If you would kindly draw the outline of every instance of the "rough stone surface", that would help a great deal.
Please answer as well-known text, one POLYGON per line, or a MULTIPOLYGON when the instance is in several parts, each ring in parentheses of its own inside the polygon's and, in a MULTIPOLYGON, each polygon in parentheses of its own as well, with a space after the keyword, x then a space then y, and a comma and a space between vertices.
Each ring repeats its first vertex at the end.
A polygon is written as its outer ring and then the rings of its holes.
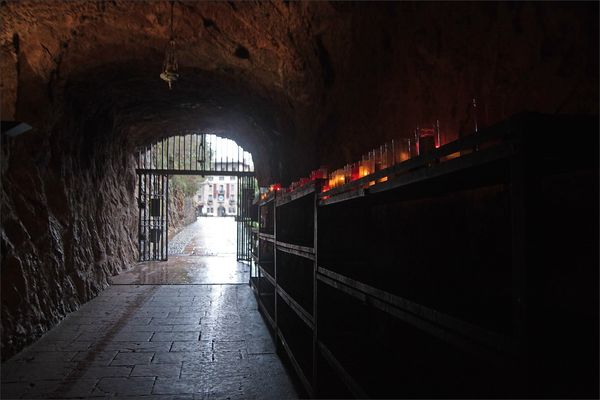
POLYGON ((38 132, 6 144, 2 178, 2 267, 1 271, 2 321, 2 354, 3 360, 33 340, 59 321, 67 314, 95 296, 108 285, 107 278, 132 265, 135 254, 133 239, 136 233, 137 211, 134 207, 134 172, 129 166, 133 160, 117 140, 113 141, 110 121, 93 121, 89 123, 79 120, 67 125, 60 124, 47 133, 38 132))
POLYGON ((414 127, 439 120, 443 132, 450 139, 473 129, 472 97, 478 98, 480 125, 488 125, 522 110, 565 113, 598 113, 598 3, 441 3, 272 2, 177 2, 174 8, 176 37, 181 79, 171 91, 158 79, 169 34, 169 1, 135 2, 121 0, 108 2, 87 1, 5 2, 0 3, 1 118, 25 121, 35 129, 2 145, 2 177, 2 357, 9 356, 104 288, 107 277, 128 266, 134 257, 134 179, 131 152, 137 146, 175 133, 201 131, 232 138, 253 154, 260 184, 278 180, 285 184, 325 162, 336 168, 392 137, 408 136, 414 127))
POLYGON ((73 313, 38 341, 2 365, 2 398, 81 398, 108 397, 155 398, 168 397, 204 399, 218 398, 285 399, 298 398, 298 393, 288 373, 276 353, 275 345, 257 309, 256 301, 249 286, 245 285, 114 285, 73 313), (183 320, 196 321, 196 332, 178 332, 183 320), (173 318, 164 318, 165 314, 171 315, 174 306, 178 310, 173 318), (135 337, 135 333, 143 335, 143 339, 135 337), (130 340, 120 339, 129 336, 130 340))
MULTIPOLYGON (((171 237, 177 234, 188 225, 193 223, 196 219, 196 212, 194 206, 194 202, 192 197, 186 197, 182 190, 171 190, 171 187, 169 190, 169 224, 168 228, 169 240, 171 240, 171 237)), ((169 247, 169 253, 171 250, 169 247)))

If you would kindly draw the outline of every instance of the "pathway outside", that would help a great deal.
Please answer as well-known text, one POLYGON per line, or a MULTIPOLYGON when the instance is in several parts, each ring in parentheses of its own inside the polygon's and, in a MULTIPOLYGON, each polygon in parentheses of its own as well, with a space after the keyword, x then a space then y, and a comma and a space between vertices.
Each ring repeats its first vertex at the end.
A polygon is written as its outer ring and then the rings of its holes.
MULTIPOLYGON (((57 326, 35 343, 2 365, 1 398, 91 398, 113 396, 121 398, 198 399, 270 398, 274 399, 297 398, 298 393, 275 351, 272 339, 258 310, 253 294, 247 283, 247 276, 232 257, 219 250, 218 254, 197 256, 198 260, 183 265, 179 274, 154 273, 146 264, 147 276, 162 276, 165 280, 159 284, 141 285, 137 282, 122 284, 128 280, 133 281, 136 274, 127 273, 115 278, 112 286, 68 316, 57 326), (207 284, 227 279, 234 282, 238 278, 245 283, 207 284), (188 285, 173 284, 184 276, 194 284, 188 285), (199 272, 194 270, 218 271, 218 267, 227 269, 227 273, 199 272), (228 259, 213 262, 211 257, 228 259)), ((211 219, 202 219, 181 232, 183 249, 220 249, 211 245, 206 234, 210 229, 217 229, 219 218, 202 225, 211 219)))
POLYGON ((249 279, 249 265, 236 261, 236 243, 237 225, 233 218, 202 217, 179 232, 169 243, 169 260, 165 262, 150 262, 140 263, 130 270, 112 278, 112 284, 218 284, 247 283, 249 279))

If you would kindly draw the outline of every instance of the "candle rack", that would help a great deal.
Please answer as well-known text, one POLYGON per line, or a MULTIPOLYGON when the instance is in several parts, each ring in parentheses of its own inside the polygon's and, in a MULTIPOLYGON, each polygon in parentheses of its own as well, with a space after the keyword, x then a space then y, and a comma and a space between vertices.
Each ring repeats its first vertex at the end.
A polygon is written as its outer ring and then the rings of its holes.
POLYGON ((283 189, 258 205, 261 213, 271 213, 272 234, 260 233, 259 259, 262 288, 256 289, 259 306, 273 330, 282 353, 287 355, 309 397, 442 397, 450 393, 460 397, 527 397, 560 393, 561 382, 586 394, 593 389, 582 370, 594 370, 595 354, 588 349, 597 342, 598 306, 592 295, 597 292, 597 237, 587 237, 597 219, 598 119, 521 114, 506 121, 397 164, 323 192, 329 180, 319 180, 286 193, 283 189), (570 131, 577 132, 585 143, 575 154, 563 151, 564 134, 570 131), (569 343, 569 354, 555 353, 558 343, 569 343), (568 266, 578 265, 576 274, 568 266))

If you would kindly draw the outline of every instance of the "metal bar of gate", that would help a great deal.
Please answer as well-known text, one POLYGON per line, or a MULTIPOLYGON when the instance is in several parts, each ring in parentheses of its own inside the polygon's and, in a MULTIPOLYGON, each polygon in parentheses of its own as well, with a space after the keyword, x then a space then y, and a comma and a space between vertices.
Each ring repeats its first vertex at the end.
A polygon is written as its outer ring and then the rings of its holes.
POLYGON ((239 225, 240 233, 240 248, 239 259, 243 261, 243 243, 244 239, 243 224, 244 219, 243 200, 243 195, 244 177, 240 177, 240 188, 239 186, 240 193, 240 201, 239 205, 240 213, 239 225))
POLYGON ((247 239, 246 234, 247 215, 246 210, 247 212, 246 207, 247 181, 246 177, 243 178, 244 184, 242 188, 242 207, 244 218, 243 216, 242 227, 243 234, 242 251, 242 258, 245 262, 246 258, 245 245, 247 239))
POLYGON ((151 188, 150 185, 150 177, 149 173, 144 175, 145 187, 146 187, 145 192, 145 201, 146 207, 144 219, 145 231, 144 255, 144 260, 146 260, 150 250, 150 246, 149 241, 150 237, 149 232, 149 217, 150 193, 151 188))
POLYGON ((163 183, 164 176, 160 174, 159 182, 160 180, 160 191, 159 189, 160 197, 160 217, 159 215, 160 221, 160 241, 159 239, 160 247, 160 255, 161 261, 164 257, 164 252, 163 248, 164 242, 164 222, 163 218, 164 214, 164 181, 163 183))
POLYGON ((237 224, 236 225, 237 238, 236 242, 237 248, 236 254, 236 258, 239 262, 240 259, 241 247, 240 248, 241 238, 240 224, 241 218, 241 211, 240 207, 241 201, 241 183, 242 177, 238 176, 237 181, 237 192, 236 217, 237 224))
POLYGON ((167 232, 165 238, 166 244, 165 246, 167 255, 166 253, 165 261, 169 259, 169 175, 166 175, 167 179, 166 186, 166 191, 165 191, 167 198, 167 209, 165 213, 165 228, 167 232))
POLYGON ((142 202, 141 198, 142 194, 141 179, 142 179, 141 174, 138 174, 138 200, 137 198, 138 206, 138 261, 141 261, 141 254, 140 254, 142 243, 142 206, 141 208, 142 202))
POLYGON ((162 202, 161 211, 161 217, 160 215, 161 221, 161 259, 164 260, 165 256, 165 235, 166 231, 165 226, 165 211, 166 207, 165 200, 166 202, 165 185, 165 176, 161 174, 161 204, 162 202))

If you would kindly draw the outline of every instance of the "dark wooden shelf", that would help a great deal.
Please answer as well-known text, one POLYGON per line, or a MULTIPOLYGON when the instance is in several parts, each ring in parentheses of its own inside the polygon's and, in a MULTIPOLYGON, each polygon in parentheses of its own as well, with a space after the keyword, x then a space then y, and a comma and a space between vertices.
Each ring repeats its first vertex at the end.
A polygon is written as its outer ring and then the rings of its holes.
POLYGON ((320 195, 319 205, 324 206, 375 194, 395 189, 459 172, 467 169, 505 159, 515 154, 515 146, 511 143, 506 143, 490 148, 477 151, 441 162, 434 162, 430 165, 425 165, 421 162, 414 162, 421 167, 413 170, 405 166, 401 168, 404 163, 393 166, 389 168, 334 189, 340 189, 332 194, 326 192, 320 195), (361 185, 366 186, 369 182, 376 181, 378 177, 387 177, 387 180, 364 188, 354 182, 364 181, 361 185))
POLYGON ((363 302, 367 302, 377 308, 418 328, 466 350, 492 360, 500 360, 510 355, 514 350, 510 339, 434 310, 349 278, 324 268, 319 267, 317 276, 318 280, 350 295, 363 302))
POLYGON ((282 247, 310 254, 314 254, 315 252, 313 247, 309 247, 298 245, 288 243, 280 241, 277 241, 276 243, 278 247, 282 247))
POLYGON ((309 379, 307 378, 288 344, 282 332, 278 328, 277 332, 283 348, 286 352, 290 360, 292 365, 305 389, 310 397, 314 399, 314 391, 309 379))
POLYGON ((276 323, 274 319, 272 318, 262 301, 258 301, 258 305, 260 310, 261 310, 263 315, 273 329, 276 329, 276 323))
POLYGON ((264 240, 273 243, 275 243, 275 235, 273 234, 259 233, 258 235, 260 240, 264 240))
POLYGON ((314 248, 311 248, 302 246, 287 244, 288 243, 277 242, 277 249, 284 252, 298 256, 310 259, 311 260, 315 260, 314 248))
MULTIPOLYGON (((503 122, 488 128, 484 131, 451 142, 424 154, 412 158, 388 168, 374 173, 354 181, 319 194, 319 198, 328 197, 332 197, 344 192, 358 188, 367 186, 370 182, 378 180, 387 176, 388 178, 397 174, 410 172, 423 168, 428 168, 439 163, 443 164, 451 160, 444 161, 444 158, 459 153, 466 153, 479 146, 482 146, 492 142, 501 140, 503 145, 509 145, 514 142, 516 130, 512 127, 519 122, 528 118, 527 114, 517 115, 503 122)), ((461 159, 470 154, 460 154, 457 159, 461 159)))
POLYGON ((376 184, 367 189, 368 194, 373 194, 387 191, 423 181, 458 172, 472 167, 479 166, 496 161, 507 158, 515 154, 515 150, 513 146, 509 144, 505 144, 492 148, 478 151, 425 168, 401 175, 397 175, 389 178, 388 181, 376 184))
POLYGON ((358 384, 335 357, 331 351, 320 341, 317 344, 321 354, 336 373, 341 380, 346 386, 351 393, 357 398, 361 399, 369 397, 359 384, 358 384))
MULTIPOLYGON (((588 182, 587 175, 574 175, 593 169, 597 175, 597 162, 590 162, 597 145, 597 121, 572 124, 569 118, 522 113, 486 129, 347 184, 322 192, 322 181, 312 182, 290 193, 276 192, 258 203, 264 233, 258 233, 260 256, 273 261, 257 263, 264 280, 252 282, 261 310, 289 358, 300 380, 311 396, 340 393, 361 398, 399 393, 421 393, 452 388, 462 394, 461 375, 479 377, 464 386, 466 398, 496 393, 497 387, 520 394, 521 368, 530 368, 527 359, 542 360, 556 370, 562 368, 554 355, 523 348, 534 337, 557 338, 572 325, 571 314, 561 317, 538 307, 540 294, 548 305, 562 302, 528 284, 530 277, 544 283, 570 276, 556 262, 551 274, 529 262, 530 242, 542 249, 535 240, 552 242, 552 234, 536 229, 551 215, 561 226, 573 228, 571 213, 560 214, 563 200, 571 212, 579 207, 579 182, 588 182), (582 133, 581 152, 565 152, 560 138, 569 132, 582 133), (400 359, 400 355, 405 380, 395 378, 396 370, 387 369, 385 363, 400 359), (542 195, 553 200, 546 205, 536 200, 542 195), (553 332, 553 320, 567 322, 553 332), (505 376, 497 371, 506 371, 516 369, 505 376), (578 189, 571 193, 562 187, 578 189)), ((567 259, 565 252, 550 251, 540 256, 548 265, 554 252, 567 259)), ((583 346, 577 347, 572 333, 572 346, 579 358, 584 358, 583 346)), ((577 221, 585 221, 587 211, 580 212, 577 221)), ((544 380, 548 374, 533 371, 544 380)), ((569 282, 582 285, 574 276, 569 282)), ((576 332, 591 332, 580 326, 576 332)), ((553 247, 561 248, 557 238, 553 247)), ((546 365, 538 371, 550 371, 546 365)))
POLYGON ((322 180, 312 181, 308 183, 304 186, 292 192, 288 193, 279 193, 276 200, 275 205, 276 207, 280 207, 308 195, 312 194, 316 191, 320 189, 322 180))
POLYGON ((319 203, 320 206, 324 206, 333 204, 345 201, 363 197, 366 195, 366 189, 362 188, 355 188, 348 191, 340 193, 336 195, 322 197, 319 203))
POLYGON ((280 287, 282 286, 277 286, 277 292, 280 296, 290 307, 307 326, 312 330, 314 325, 312 316, 298 303, 288 294, 280 287))
POLYGON ((276 286, 276 282, 274 277, 272 277, 270 273, 269 273, 259 264, 258 266, 261 272, 264 276, 272 285, 276 286))
POLYGON ((264 199, 265 200, 260 200, 258 204, 259 207, 265 206, 274 201, 276 196, 273 194, 264 199))

